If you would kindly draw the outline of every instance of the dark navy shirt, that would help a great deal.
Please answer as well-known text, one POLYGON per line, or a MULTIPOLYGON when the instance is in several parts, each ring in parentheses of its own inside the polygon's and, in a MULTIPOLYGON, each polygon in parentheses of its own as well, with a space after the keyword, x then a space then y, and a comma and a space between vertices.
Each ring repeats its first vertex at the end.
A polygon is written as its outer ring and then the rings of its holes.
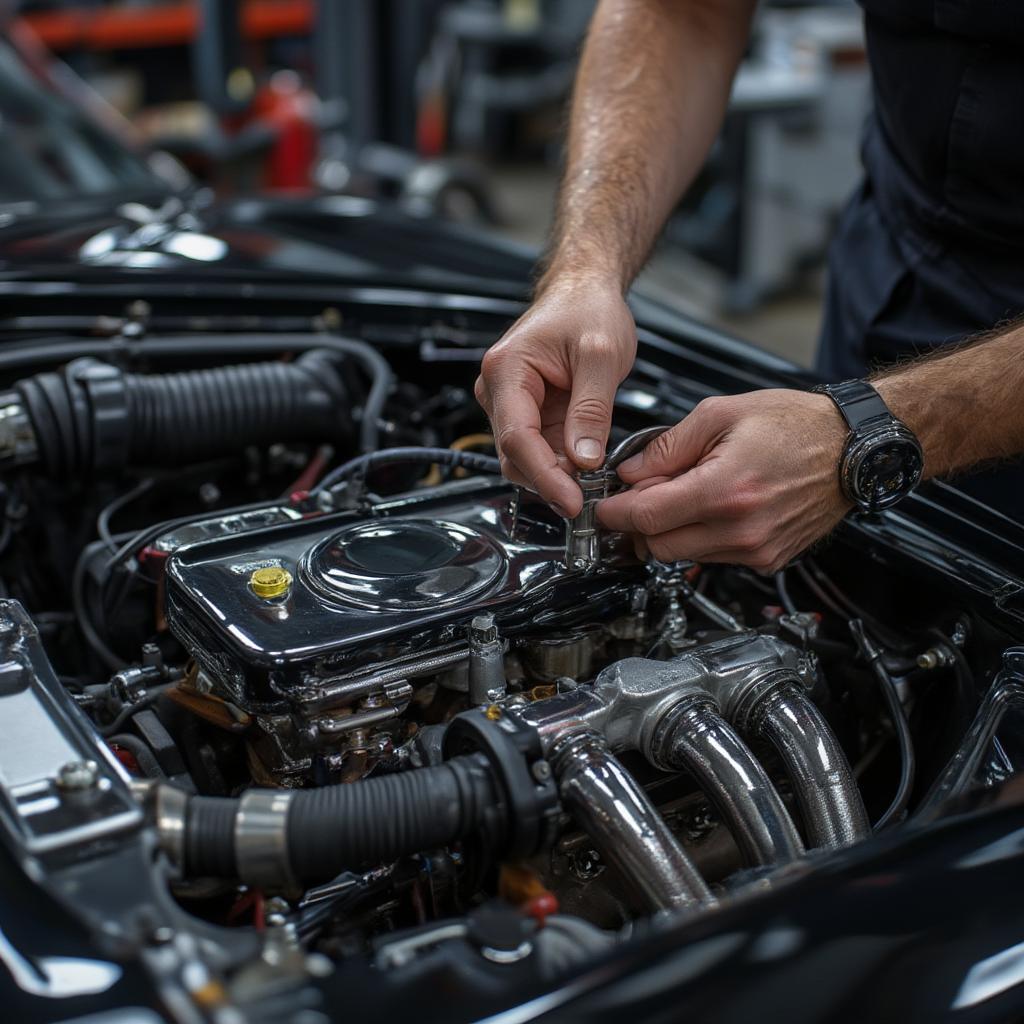
MULTIPOLYGON (((835 381, 863 375, 868 370, 962 340, 1024 314, 1024 0, 859 0, 865 11, 865 29, 874 89, 874 107, 863 142, 864 182, 843 212, 830 252, 828 286, 817 367, 824 378, 835 381)), ((1018 468, 980 474, 959 485, 1024 522, 1024 471, 1018 468)))
POLYGON ((1024 4, 1017 0, 862 0, 875 97, 878 137, 864 155, 886 215, 937 243, 960 247, 969 255, 987 257, 995 250, 1004 256, 1024 255, 1024 4))

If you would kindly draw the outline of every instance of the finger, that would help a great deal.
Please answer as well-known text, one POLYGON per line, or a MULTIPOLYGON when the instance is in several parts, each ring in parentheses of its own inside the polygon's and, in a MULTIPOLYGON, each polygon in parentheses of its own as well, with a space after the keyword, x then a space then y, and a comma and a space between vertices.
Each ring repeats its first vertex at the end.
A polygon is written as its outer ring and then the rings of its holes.
POLYGON ((685 560, 704 563, 713 560, 713 555, 730 550, 728 540, 716 526, 703 523, 696 523, 645 538, 650 555, 658 561, 668 562, 685 560))
POLYGON ((703 401, 684 419, 664 433, 653 439, 642 452, 622 463, 618 468, 618 474, 624 481, 632 483, 651 476, 670 476, 691 469, 719 438, 728 422, 727 411, 722 398, 711 398, 703 401))
POLYGON ((508 383, 499 388, 490 388, 493 405, 492 421, 495 439, 504 458, 510 462, 532 488, 560 514, 567 517, 576 515, 582 507, 582 494, 577 484, 559 464, 555 453, 541 433, 541 417, 539 403, 524 386, 508 383))
POLYGON ((676 478, 658 477, 642 481, 631 489, 603 500, 597 506, 598 523, 610 529, 640 534, 651 537, 688 525, 707 521, 712 518, 713 510, 711 496, 715 493, 712 467, 700 466, 676 478))
POLYGON ((491 417, 491 412, 492 404, 490 390, 486 382, 482 376, 478 376, 474 385, 474 394, 477 401, 489 418, 491 417))
MULTIPOLYGON (((502 474, 510 483, 532 490, 530 482, 524 474, 520 472, 510 460, 499 452, 498 456, 502 474)), ((573 466, 566 456, 555 453, 559 468, 571 475, 573 466)))
POLYGON ((691 526, 656 537, 646 539, 648 549, 655 560, 669 563, 679 561, 694 561, 703 564, 722 564, 748 567, 763 575, 770 576, 777 568, 774 557, 769 553, 762 550, 749 547, 728 546, 728 536, 716 536, 713 527, 707 533, 696 531, 691 526))
POLYGON ((603 357, 601 347, 589 345, 581 348, 581 355, 573 367, 572 389, 565 424, 565 445, 577 466, 584 469, 596 469, 604 460, 616 390, 620 382, 618 367, 611 357, 612 351, 608 349, 608 357, 603 357))

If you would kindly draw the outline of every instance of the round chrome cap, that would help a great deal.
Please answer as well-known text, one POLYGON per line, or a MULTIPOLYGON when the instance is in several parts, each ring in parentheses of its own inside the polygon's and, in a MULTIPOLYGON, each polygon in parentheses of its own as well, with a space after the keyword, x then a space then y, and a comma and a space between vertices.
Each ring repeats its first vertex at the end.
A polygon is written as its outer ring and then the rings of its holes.
POLYGON ((458 604, 482 592, 499 577, 504 559, 496 545, 483 535, 462 525, 443 521, 395 520, 360 524, 348 528, 313 547, 303 559, 302 573, 313 588, 328 599, 374 609, 421 609, 458 604))

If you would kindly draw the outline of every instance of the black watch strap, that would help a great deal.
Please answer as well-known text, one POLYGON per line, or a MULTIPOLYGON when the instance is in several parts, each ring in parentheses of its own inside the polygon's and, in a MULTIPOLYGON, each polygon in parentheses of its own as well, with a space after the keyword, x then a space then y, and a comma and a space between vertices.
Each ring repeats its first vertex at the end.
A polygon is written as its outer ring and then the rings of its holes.
POLYGON ((855 432, 874 425, 892 421, 894 417, 882 398, 872 385, 862 380, 850 380, 834 385, 823 385, 813 389, 831 397, 846 421, 851 431, 855 432))

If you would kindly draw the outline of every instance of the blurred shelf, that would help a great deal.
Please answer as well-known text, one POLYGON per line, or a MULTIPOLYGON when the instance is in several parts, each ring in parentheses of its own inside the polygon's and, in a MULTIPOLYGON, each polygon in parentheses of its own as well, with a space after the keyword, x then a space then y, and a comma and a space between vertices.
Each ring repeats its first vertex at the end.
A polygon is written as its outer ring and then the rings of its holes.
MULTIPOLYGON (((146 8, 133 7, 80 11, 57 11, 25 15, 21 20, 52 50, 86 49, 104 50, 184 45, 192 40, 197 30, 199 11, 192 2, 166 2, 146 8)), ((313 0, 247 0, 242 9, 243 33, 248 40, 308 33, 312 27, 314 12, 313 0)))

